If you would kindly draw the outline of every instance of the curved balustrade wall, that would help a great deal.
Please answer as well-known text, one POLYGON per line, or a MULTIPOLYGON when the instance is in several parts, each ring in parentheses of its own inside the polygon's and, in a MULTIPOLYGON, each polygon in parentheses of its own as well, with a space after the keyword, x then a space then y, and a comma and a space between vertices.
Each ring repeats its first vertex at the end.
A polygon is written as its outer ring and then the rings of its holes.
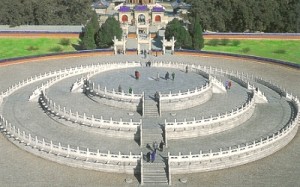
POLYGON ((174 139, 190 138, 218 133, 231 129, 242 124, 246 121, 254 114, 255 106, 254 93, 251 93, 249 100, 247 100, 245 104, 238 108, 224 114, 220 114, 206 118, 202 117, 202 119, 198 120, 195 119, 191 121, 178 122, 175 118, 175 122, 169 122, 165 121, 165 134, 167 140, 174 139))
POLYGON ((199 88, 196 88, 193 90, 181 93, 181 92, 177 93, 161 94, 162 93, 159 94, 160 104, 160 110, 163 111, 170 111, 181 110, 191 108, 202 104, 206 102, 211 98, 213 93, 212 90, 212 85, 211 83, 207 83, 206 85, 199 88))
MULTIPOLYGON (((209 81, 206 85, 200 87, 196 87, 195 89, 184 92, 179 91, 178 93, 171 93, 171 92, 167 94, 161 93, 159 95, 159 101, 160 111, 170 111, 181 110, 191 108, 202 104, 206 102, 211 98, 213 93, 212 90, 212 85, 209 81)), ((186 72, 186 68, 190 69, 188 64, 183 63, 179 63, 167 62, 159 61, 161 62, 153 62, 153 67, 160 67, 169 68, 180 69, 186 72)))
POLYGON ((22 131, 11 124, 0 115, 0 127, 3 134, 7 136, 10 141, 19 147, 29 152, 41 157, 60 163, 72 166, 81 168, 97 170, 101 171, 110 172, 126 173, 133 174, 135 170, 139 167, 139 162, 141 158, 141 155, 135 155, 130 152, 128 155, 119 153, 117 154, 113 154, 109 151, 106 153, 100 152, 99 150, 95 151, 91 151, 87 147, 84 151, 78 147, 72 149, 72 146, 68 145, 65 148, 61 143, 55 144, 51 141, 47 141, 44 139, 40 139, 36 136, 33 137, 30 133, 28 134, 24 131, 22 131))
POLYGON ((201 150, 199 154, 180 155, 176 156, 169 154, 168 159, 170 174, 190 173, 197 172, 208 171, 232 167, 248 163, 265 157, 272 154, 282 148, 290 142, 296 134, 298 130, 300 115, 299 109, 300 105, 298 98, 288 94, 291 98, 291 103, 295 114, 291 116, 290 122, 283 127, 283 128, 269 136, 248 143, 235 146, 235 148, 230 147, 223 150, 221 149, 217 152, 213 152, 203 153, 201 150))
POLYGON ((87 96, 92 97, 97 100, 97 102, 110 106, 129 110, 134 111, 142 111, 142 103, 144 95, 144 93, 140 94, 129 93, 119 92, 114 91, 116 90, 109 91, 105 86, 102 90, 99 84, 95 88, 95 84, 87 80, 84 85, 83 91, 87 96))
MULTIPOLYGON (((42 86, 37 89, 37 90, 41 91, 48 88, 54 83, 57 83, 58 81, 68 77, 70 77, 65 75, 78 75, 86 73, 94 73, 94 74, 106 71, 117 69, 133 67, 137 67, 141 65, 140 64, 135 62, 129 63, 130 62, 127 62, 123 63, 106 63, 94 65, 95 64, 89 65, 62 69, 56 71, 52 71, 42 74, 33 76, 17 83, 11 86, 5 91, 0 94, 1 98, 3 99, 11 94, 17 90, 30 84, 46 79, 53 77, 56 77, 46 83, 46 85, 42 84, 42 86)), ((33 94, 38 96, 41 93, 38 93, 34 91, 33 94)))
MULTIPOLYGON (((116 138, 135 139, 139 139, 139 135, 140 135, 139 131, 142 124, 141 120, 138 122, 134 122, 131 120, 128 122, 124 121, 121 119, 118 121, 113 121, 111 117, 108 121, 102 118, 104 117, 99 118, 95 118, 94 115, 89 116, 86 114, 79 114, 79 112, 74 112, 66 107, 62 107, 51 100, 43 93, 42 93, 40 97, 39 102, 41 106, 44 110, 52 115, 57 116, 68 121, 71 121, 79 125, 74 126, 89 132, 98 133, 107 136, 116 138), (80 125, 83 125, 88 128, 83 128, 80 125)), ((72 128, 75 124, 71 124, 72 128)))
MULTIPOLYGON (((102 171, 109 172, 129 173, 132 174, 140 167, 139 163, 142 155, 134 155, 130 153, 129 155, 120 154, 111 154, 110 151, 103 153, 97 150, 97 152, 89 151, 90 149, 82 150, 78 147, 75 149, 70 146, 64 147, 59 143, 54 145, 51 141, 47 142, 43 139, 41 140, 36 137, 32 137, 30 133, 28 134, 12 125, 1 116, 0 119, 0 124, 1 132, 13 143, 20 148, 39 156, 59 163, 77 167, 102 171)), ((113 63, 93 65, 82 66, 50 72, 34 76, 13 85, 0 94, 1 102, 5 102, 5 98, 9 96, 16 91, 28 85, 48 78, 55 77, 46 84, 41 86, 41 90, 45 89, 53 83, 63 79, 65 76, 70 74, 75 75, 92 72, 98 72, 122 68, 135 67, 141 65, 138 63, 130 63, 127 62, 123 63, 113 63)))

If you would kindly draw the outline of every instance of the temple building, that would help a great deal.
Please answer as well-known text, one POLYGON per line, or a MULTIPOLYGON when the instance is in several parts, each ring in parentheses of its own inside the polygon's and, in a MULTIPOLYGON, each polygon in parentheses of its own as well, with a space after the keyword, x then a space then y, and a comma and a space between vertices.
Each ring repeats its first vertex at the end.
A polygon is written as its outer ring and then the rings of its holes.
MULTIPOLYGON (((137 49, 138 54, 147 52, 154 50, 155 51, 161 50, 163 54, 168 53, 170 50, 173 55, 174 49, 175 39, 168 41, 164 38, 164 32, 165 28, 169 21, 170 21, 177 16, 173 14, 175 9, 182 9, 182 4, 180 0, 176 0, 176 3, 163 3, 167 6, 167 10, 162 4, 155 0, 109 0, 111 1, 103 0, 99 0, 92 5, 96 11, 100 15, 99 19, 100 25, 104 23, 106 19, 110 16, 112 16, 118 20, 122 29, 123 33, 122 38, 114 38, 114 48, 115 54, 126 53, 126 49, 137 49)), ((180 17, 177 15, 178 19, 180 17)))
POLYGON ((147 24, 152 25, 158 25, 163 23, 167 23, 168 19, 166 19, 164 14, 165 10, 165 9, 162 5, 158 4, 157 5, 155 0, 127 0, 126 3, 123 3, 116 7, 116 10, 118 10, 118 19, 120 23, 134 25, 143 25, 147 24))

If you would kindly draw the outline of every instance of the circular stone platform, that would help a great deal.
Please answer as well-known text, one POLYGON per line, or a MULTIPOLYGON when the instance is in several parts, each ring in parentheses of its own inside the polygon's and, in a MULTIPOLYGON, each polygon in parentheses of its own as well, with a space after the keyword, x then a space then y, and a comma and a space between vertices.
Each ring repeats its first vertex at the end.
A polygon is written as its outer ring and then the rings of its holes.
MULTIPOLYGON (((25 102, 33 90, 44 81, 41 81, 21 89, 9 97, 1 107, 1 113, 13 124, 34 134, 57 142, 91 148, 93 150, 99 149, 125 153, 131 151, 137 154, 141 151, 145 153, 147 149, 139 147, 137 142, 100 136, 92 133, 86 133, 77 128, 72 128, 62 125, 64 120, 49 117, 39 107, 38 103, 25 102)), ((291 111, 289 104, 275 92, 264 86, 258 85, 265 94, 269 100, 268 105, 257 106, 255 113, 246 123, 232 130, 211 136, 180 140, 173 140, 169 142, 169 147, 159 155, 166 156, 167 150, 173 154, 195 152, 200 150, 217 149, 221 147, 232 146, 264 136, 279 130, 284 124, 288 122, 291 111)), ((234 83, 233 88, 226 94, 216 94, 205 104, 189 109, 176 112, 176 117, 167 112, 158 118, 146 118, 136 113, 131 117, 126 110, 117 110, 112 107, 97 105, 83 94, 75 94, 69 92, 70 85, 79 77, 73 77, 63 80, 49 88, 47 95, 57 102, 78 111, 100 115, 107 118, 111 117, 118 118, 150 121, 148 128, 152 129, 163 123, 164 119, 171 120, 175 118, 181 120, 201 116, 208 116, 232 109, 244 103, 247 96, 246 89, 234 83)), ((134 90, 147 92, 154 94, 155 90, 168 91, 186 90, 205 83, 205 79, 199 75, 191 73, 186 74, 174 69, 139 67, 143 79, 136 80, 132 77, 134 69, 119 70, 102 73, 96 76, 92 80, 111 89, 121 84, 123 88, 132 86, 134 90), (163 80, 152 85, 151 77, 156 76, 158 71, 163 78, 166 71, 176 71, 175 82, 163 80), (128 80, 123 78, 128 76, 128 80)), ((191 63, 198 63, 204 65, 209 65, 247 72, 256 75, 262 75, 266 80, 270 79, 283 85, 294 93, 299 95, 299 89, 295 83, 299 76, 299 71, 267 64, 259 64, 251 62, 242 62, 233 59, 227 60, 222 59, 222 64, 219 58, 213 58, 169 56, 157 57, 157 60, 191 63), (282 72, 279 74, 274 72, 282 72)), ((18 163, 29 161, 34 165, 26 165, 22 170, 33 173, 32 181, 37 181, 37 171, 48 173, 55 178, 56 173, 50 166, 70 174, 71 181, 81 184, 88 179, 77 180, 80 174, 90 179, 94 177, 88 185, 106 184, 111 186, 124 185, 124 179, 129 178, 124 175, 89 171, 61 166, 46 160, 42 160, 13 147, 2 138, 1 144, 9 152, 3 152, 2 156, 6 159, 11 150, 15 153, 11 159, 18 163), (107 180, 107 177, 117 178, 115 181, 107 180), (103 179, 98 184, 98 178, 103 179), (41 164, 43 168, 37 166, 41 164)), ((297 134, 295 140, 281 151, 267 158, 239 167, 202 174, 201 173, 188 175, 188 183, 195 186, 198 182, 209 185, 209 179, 215 174, 225 174, 226 180, 230 180, 238 184, 242 182, 235 177, 240 175, 240 169, 254 178, 258 178, 253 172, 260 173, 269 169, 271 163, 275 168, 287 167, 286 162, 291 164, 297 174, 297 167, 284 157, 295 158, 296 151, 290 146, 296 146, 294 142, 298 140, 297 134), (254 169, 260 162, 260 172, 254 169), (272 159, 278 161, 273 163, 272 159), (205 175, 206 179, 201 180, 205 175)), ((2 91, 9 86, 19 81, 36 74, 82 64, 99 62, 99 58, 88 58, 65 59, 63 65, 61 60, 38 63, 30 63, 4 67, 0 68, 0 72, 3 77, 8 77, 13 72, 21 70, 16 76, 0 81, 2 91)), ((16 183, 25 180, 15 167, 5 167, 10 162, 3 162, 4 168, 19 177, 13 179, 16 183)), ((259 180, 265 181, 269 178, 282 172, 276 169, 277 171, 259 176, 259 180)), ((101 57, 104 62, 121 61, 120 56, 101 57)), ((136 60, 136 56, 122 56, 122 60, 136 60)), ((172 178, 174 186, 179 178, 184 178, 181 174, 172 178)), ((214 186, 224 185, 225 180, 219 183, 214 181, 214 186)), ((54 183, 60 185, 65 185, 69 183, 59 180, 63 183, 54 183)), ((11 184, 11 181, 4 178, 5 184, 11 184)), ((48 183, 46 181, 37 183, 42 185, 48 183)), ((290 179, 297 179, 289 175, 290 179)), ((134 178, 133 183, 138 183, 134 178)), ((26 184, 33 184, 31 181, 26 184)))
POLYGON ((131 87, 135 93, 140 93, 144 92, 153 96, 156 90, 162 93, 176 92, 181 91, 186 91, 189 89, 193 89, 196 87, 200 87, 208 81, 205 78, 198 74, 194 73, 186 73, 181 70, 170 68, 146 67, 138 67, 136 68, 126 68, 128 69, 110 71, 99 74, 91 78, 91 81, 96 83, 107 87, 107 89, 111 90, 113 89, 118 90, 118 87, 120 84, 124 92, 128 92, 129 88, 131 87), (139 71, 141 75, 140 79, 136 80, 134 76, 134 71, 139 71), (168 71, 170 79, 166 80, 165 75, 168 71), (174 71, 175 75, 175 79, 173 82, 171 75, 174 71), (159 79, 160 80, 156 81, 157 75, 159 75, 159 79))

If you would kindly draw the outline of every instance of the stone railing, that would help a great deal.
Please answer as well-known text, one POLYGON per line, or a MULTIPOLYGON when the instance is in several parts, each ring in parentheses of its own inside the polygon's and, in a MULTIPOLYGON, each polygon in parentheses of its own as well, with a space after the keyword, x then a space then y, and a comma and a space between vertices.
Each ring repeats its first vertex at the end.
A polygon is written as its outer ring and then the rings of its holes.
POLYGON ((63 79, 63 78, 67 78, 69 74, 73 75, 77 75, 85 73, 94 73, 94 74, 110 70, 117 69, 133 67, 137 67, 140 66, 140 63, 134 62, 126 62, 124 63, 105 63, 94 65, 95 64, 89 65, 62 69, 56 71, 52 71, 42 74, 33 76, 17 83, 11 86, 5 91, 0 93, 0 98, 5 99, 3 98, 7 97, 14 92, 19 89, 35 82, 54 77, 53 80, 48 81, 48 84, 44 85, 41 86, 34 91, 32 95, 37 96, 38 98, 39 94, 37 92, 47 88, 53 84, 50 82, 56 82, 63 79))
POLYGON ((167 62, 161 61, 157 62, 159 61, 155 61, 151 63, 151 66, 156 67, 172 68, 176 69, 180 69, 184 71, 185 71, 187 66, 189 67, 189 65, 185 63, 180 63, 168 61, 170 62, 167 62))
POLYGON ((64 70, 55 71, 33 76, 17 83, 11 86, 5 91, 1 93, 2 98, 8 97, 11 94, 19 89, 24 87, 35 82, 39 81, 56 76, 60 76, 58 75, 65 73, 67 71, 66 69, 64 70))
POLYGON ((204 86, 200 88, 196 88, 192 91, 188 90, 187 92, 181 93, 181 92, 174 94, 171 93, 167 94, 159 94, 159 108, 160 112, 166 111, 170 111, 181 110, 191 108, 202 104, 206 102, 211 98, 213 93, 212 88, 212 84, 209 83, 204 86))
POLYGON ((227 77, 233 80, 233 81, 238 83, 242 86, 246 88, 247 88, 247 81, 245 81, 245 78, 249 78, 249 75, 242 72, 235 71, 237 72, 221 69, 223 68, 218 68, 210 66, 205 66, 193 64, 190 65, 190 69, 191 69, 198 72, 199 73, 203 76, 206 77, 205 74, 199 72, 203 72, 207 73, 207 76, 214 75, 226 76, 227 77))
POLYGON ((211 89, 212 85, 212 84, 208 82, 203 87, 203 85, 200 87, 198 88, 197 86, 195 89, 189 90, 189 89, 185 92, 183 92, 179 91, 178 93, 174 93, 170 92, 168 94, 160 93, 159 94, 159 98, 161 102, 168 101, 168 102, 172 102, 174 100, 187 99, 193 97, 198 96, 202 94, 208 90, 211 89))
POLYGON ((201 75, 205 78, 208 79, 208 83, 204 86, 192 90, 188 90, 187 92, 171 93, 166 94, 160 93, 159 98, 161 103, 160 108, 162 111, 166 111, 179 110, 190 108, 204 103, 208 101, 212 97, 212 93, 226 93, 226 89, 222 82, 221 82, 216 78, 204 70, 206 70, 205 67, 192 64, 179 63, 167 62, 159 61, 161 62, 153 62, 153 67, 162 67, 169 68, 180 69, 184 71, 188 70, 189 71, 195 72, 201 75))
POLYGON ((267 100, 265 97, 264 93, 262 92, 257 88, 249 83, 250 80, 256 82, 265 86, 273 90, 283 97, 287 95, 287 91, 278 85, 273 83, 270 81, 263 80, 261 77, 256 77, 252 74, 253 75, 249 75, 248 73, 241 72, 235 71, 237 72, 221 69, 223 68, 217 68, 209 66, 193 65, 191 65, 191 67, 196 69, 200 69, 208 74, 212 74, 216 75, 225 76, 231 79, 241 85, 241 86, 246 88, 250 90, 256 90, 256 96, 260 96, 262 100, 266 100, 262 102, 266 102, 267 100))
MULTIPOLYGON (((79 124, 77 127, 89 132, 98 133, 107 136, 119 138, 132 139, 139 139, 139 134, 138 132, 143 121, 135 122, 131 119, 128 122, 121 119, 119 121, 115 121, 111 118, 108 120, 102 118, 104 117, 96 118, 95 119, 94 115, 89 116, 84 113, 80 115, 78 111, 74 111, 61 106, 50 99, 42 92, 40 97, 39 102, 42 108, 47 112, 51 114, 59 117, 68 121, 71 121, 77 124, 79 124), (79 126, 80 125, 83 125, 88 128, 83 128, 79 126)), ((74 124, 71 125, 74 126, 74 124)))
POLYGON ((90 169, 108 172, 126 173, 133 174, 139 165, 140 159, 142 159, 140 154, 136 155, 131 153, 127 154, 121 154, 120 152, 117 154, 113 154, 109 151, 106 153, 100 152, 99 150, 95 151, 91 151, 87 148, 83 150, 78 147, 74 148, 69 145, 63 146, 61 143, 55 144, 51 141, 46 141, 44 138, 40 139, 36 136, 32 136, 29 132, 29 134, 12 125, 0 115, 0 124, 1 132, 8 137, 10 141, 19 147, 28 151, 36 155, 59 163, 64 164, 75 167, 90 169))
POLYGON ((94 94, 92 95, 97 96, 113 100, 118 100, 134 102, 140 102, 144 94, 145 93, 140 94, 130 93, 126 93, 122 90, 121 92, 115 91, 114 89, 110 90, 108 90, 106 86, 102 87, 101 88, 99 84, 95 86, 95 83, 91 82, 88 80, 86 80, 84 86, 85 91, 88 91, 89 94, 94 94))
POLYGON ((215 77, 208 73, 200 69, 195 67, 195 65, 191 65, 191 66, 190 70, 199 74, 208 80, 212 84, 213 88, 213 93, 226 93, 227 91, 223 83, 215 77))
POLYGON ((214 170, 227 168, 236 166, 244 164, 263 158, 277 151, 282 148, 286 145, 293 139, 296 134, 298 130, 300 115, 300 104, 298 98, 288 94, 291 98, 292 109, 292 113, 290 121, 278 131, 269 136, 263 137, 261 139, 231 147, 224 149, 220 149, 216 152, 210 151, 206 153, 200 152, 199 154, 195 154, 181 155, 181 153, 178 155, 169 155, 168 160, 170 164, 169 169, 172 174, 188 173, 214 170))
POLYGON ((34 91, 33 92, 31 96, 29 97, 29 101, 38 101, 38 97, 40 96, 41 92, 45 91, 47 89, 56 83, 64 79, 69 77, 74 76, 74 74, 68 73, 64 74, 61 74, 47 81, 46 81, 45 85, 44 83, 34 91))
POLYGON ((203 117, 197 121, 195 117, 193 121, 186 121, 178 122, 175 118, 175 122, 167 122, 165 119, 165 139, 169 140, 172 139, 191 138, 193 137, 204 136, 216 133, 222 132, 235 127, 243 123, 249 119, 252 115, 255 109, 254 91, 252 92, 246 102, 241 106, 229 112, 225 112, 224 114, 220 114, 206 118, 203 117))
POLYGON ((84 84, 83 92, 89 97, 93 97, 93 100, 97 100, 97 102, 110 106, 118 108, 126 109, 126 110, 143 112, 143 101, 144 93, 140 94, 129 93, 121 92, 116 92, 113 88, 112 92, 105 87, 102 90, 98 84, 97 89, 92 82, 90 85, 89 81, 85 81, 88 82, 84 84))
POLYGON ((86 78, 82 77, 76 80, 72 85, 70 89, 70 92, 77 93, 79 93, 83 92, 84 81, 89 78, 88 77, 88 75, 86 78))
MULTIPOLYGON (((182 92, 180 91, 177 93, 173 93, 171 92, 167 94, 161 93, 159 93, 159 109, 161 112, 165 111, 169 111, 180 110, 190 108, 204 103, 208 101, 212 96, 212 84, 210 82, 206 83, 206 84, 191 90, 187 90, 186 92, 182 92)), ((163 67, 168 68, 181 69, 185 71, 187 66, 189 66, 190 65, 184 63, 180 63, 166 62, 161 61, 159 62, 153 62, 152 66, 157 67, 163 67)))
POLYGON ((280 95, 283 96, 285 96, 289 93, 285 92, 287 91, 285 90, 279 86, 274 84, 269 81, 264 80, 261 78, 254 78, 254 79, 256 82, 261 84, 275 91, 280 95))

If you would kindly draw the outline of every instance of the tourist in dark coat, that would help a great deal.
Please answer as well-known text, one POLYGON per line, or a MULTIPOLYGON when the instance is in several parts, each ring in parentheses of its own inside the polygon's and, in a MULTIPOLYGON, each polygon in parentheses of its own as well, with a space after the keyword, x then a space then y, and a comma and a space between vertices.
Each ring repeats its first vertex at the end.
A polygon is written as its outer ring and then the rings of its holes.
POLYGON ((159 148, 162 153, 163 150, 164 142, 162 140, 159 145, 159 148))
POLYGON ((169 78, 169 72, 167 72, 165 76, 165 79, 168 80, 169 78))

